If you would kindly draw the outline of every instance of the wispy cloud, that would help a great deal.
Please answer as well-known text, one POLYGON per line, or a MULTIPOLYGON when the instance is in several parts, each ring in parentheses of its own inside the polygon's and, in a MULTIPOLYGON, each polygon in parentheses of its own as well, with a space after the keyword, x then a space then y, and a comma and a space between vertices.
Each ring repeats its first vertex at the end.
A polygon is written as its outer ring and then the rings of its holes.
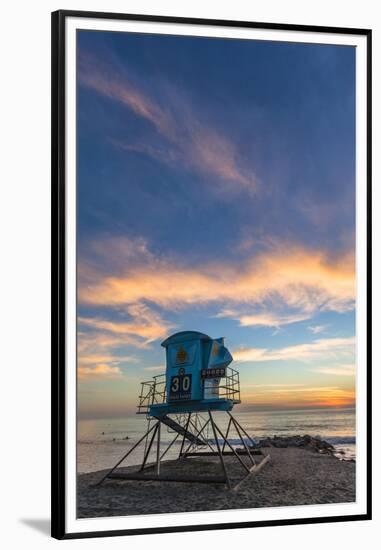
POLYGON ((80 283, 79 299, 82 304, 117 307, 150 302, 165 309, 207 304, 225 304, 225 311, 235 310, 236 306, 263 305, 270 302, 273 310, 287 307, 295 313, 278 317, 274 314, 260 314, 245 315, 242 322, 246 325, 261 323, 265 326, 277 326, 306 318, 317 311, 325 310, 343 312, 353 309, 355 294, 354 254, 340 254, 333 260, 323 251, 288 245, 267 250, 238 263, 218 262, 189 267, 182 264, 182 258, 156 258, 148 253, 137 263, 130 261, 127 269, 120 269, 117 275, 110 275, 88 268, 86 278, 80 283))
POLYGON ((275 312, 266 312, 255 314, 243 314, 237 311, 226 309, 220 312, 216 317, 226 317, 235 319, 239 321, 240 326, 250 326, 267 327, 279 329, 282 326, 297 323, 307 320, 312 316, 309 314, 304 314, 300 313, 285 315, 279 314, 275 312))
POLYGON ((111 357, 114 355, 109 351, 129 345, 137 347, 144 347, 145 345, 141 339, 131 335, 116 335, 108 333, 90 330, 86 330, 80 329, 78 332, 78 354, 80 358, 90 354, 91 356, 106 355, 111 357))
POLYGON ((156 264, 161 265, 160 258, 156 258, 154 254, 150 251, 147 241, 143 237, 130 238, 118 235, 113 235, 91 240, 82 241, 79 253, 78 278, 78 284, 81 287, 93 284, 95 279, 106 275, 110 273, 117 275, 121 273, 125 273, 129 266, 133 266, 135 270, 137 266, 150 266, 155 269, 156 264))
MULTIPOLYGON (((143 303, 128 304, 124 309, 124 315, 129 317, 125 320, 118 320, 106 309, 110 316, 79 316, 78 321, 79 326, 78 337, 78 378, 80 382, 92 379, 107 379, 121 377, 123 373, 119 365, 135 363, 137 359, 133 356, 125 355, 122 351, 127 347, 141 349, 149 347, 152 342, 158 339, 164 339, 167 335, 172 326, 167 322, 155 311, 143 303)), ((136 257, 134 247, 128 248, 125 252, 129 258, 136 257)), ((140 243, 138 247, 141 253, 144 252, 144 244, 140 243)), ((91 278, 92 268, 85 274, 91 278)))
POLYGON ((312 370, 314 372, 326 375, 343 376, 349 376, 354 377, 356 372, 356 368, 354 364, 346 364, 344 365, 339 365, 331 367, 322 367, 312 370))
MULTIPOLYGON (((115 145, 123 149, 143 153, 168 164, 177 164, 209 176, 205 181, 212 184, 216 181, 224 184, 223 189, 231 191, 243 188, 249 191, 255 191, 257 184, 253 170, 244 166, 237 147, 222 131, 202 121, 201 115, 195 111, 190 102, 185 99, 185 95, 167 85, 161 92, 164 96, 160 103, 141 88, 135 78, 123 68, 108 65, 86 53, 82 52, 80 56, 79 70, 78 74, 80 83, 102 95, 121 104, 152 125, 158 135, 162 138, 160 146, 136 142, 132 143, 118 139, 114 141, 115 145)), ((150 139, 155 142, 155 134, 150 139)))
POLYGON ((132 304, 125 309, 132 320, 123 322, 97 317, 79 317, 78 321, 80 328, 78 335, 78 376, 80 380, 103 377, 107 378, 121 376, 122 372, 117 365, 137 362, 135 357, 120 354, 120 350, 124 350, 127 346, 138 348, 147 348, 151 342, 159 338, 163 339, 167 336, 170 325, 144 304, 132 304))
POLYGON ((111 366, 107 364, 99 364, 91 367, 80 366, 77 370, 79 380, 93 380, 118 379, 122 378, 123 374, 119 366, 111 366))
POLYGON ((126 308, 128 313, 132 316, 133 320, 129 322, 118 322, 96 317, 78 317, 79 324, 104 332, 120 335, 131 335, 142 338, 144 344, 148 344, 151 342, 160 338, 164 339, 167 335, 170 327, 159 315, 155 313, 143 304, 133 304, 126 308))
POLYGON ((278 349, 258 348, 243 348, 233 351, 234 360, 242 362, 282 361, 288 360, 305 361, 309 361, 325 359, 351 358, 354 354, 355 348, 355 337, 349 337, 347 338, 335 338, 319 339, 309 343, 299 344, 278 349))
POLYGON ((120 365, 130 364, 136 361, 135 357, 120 354, 115 351, 116 348, 126 345, 125 340, 120 338, 97 333, 85 333, 79 330, 78 337, 77 366, 77 372, 79 383, 88 380, 113 379, 123 377, 123 372, 120 365))
POLYGON ((331 393, 332 391, 336 391, 342 389, 335 386, 323 386, 321 387, 310 387, 287 389, 283 388, 274 390, 273 391, 277 393, 294 393, 301 392, 305 393, 312 392, 320 394, 324 393, 322 392, 331 393))
POLYGON ((80 354, 80 361, 81 365, 88 365, 105 364, 103 363, 112 364, 117 364, 122 363, 135 362, 135 358, 130 356, 125 356, 113 354, 104 355, 100 354, 80 354))
POLYGON ((308 329, 309 330, 314 334, 318 334, 325 331, 328 327, 328 325, 315 325, 313 326, 309 326, 308 329))
POLYGON ((79 82, 83 85, 92 89, 102 95, 123 104, 139 116, 151 122, 160 133, 166 136, 170 135, 175 131, 171 115, 163 110, 156 102, 152 100, 137 87, 133 80, 128 78, 125 71, 121 72, 97 59, 90 55, 87 55, 82 52, 80 58, 78 74, 79 82))
POLYGON ((258 388, 258 389, 267 388, 288 388, 303 387, 306 385, 304 384, 288 384, 284 383, 282 384, 245 384, 245 389, 258 388))

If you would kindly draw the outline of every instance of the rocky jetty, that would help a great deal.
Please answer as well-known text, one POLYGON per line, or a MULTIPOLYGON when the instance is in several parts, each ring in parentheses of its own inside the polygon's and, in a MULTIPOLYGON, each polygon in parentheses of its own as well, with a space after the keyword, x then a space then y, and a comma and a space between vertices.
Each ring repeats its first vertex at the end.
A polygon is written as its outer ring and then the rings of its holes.
POLYGON ((297 447, 302 448, 323 454, 335 455, 336 451, 333 445, 317 437, 313 437, 309 435, 296 435, 292 436, 277 436, 269 437, 259 440, 257 444, 254 448, 257 449, 270 447, 281 448, 297 447))

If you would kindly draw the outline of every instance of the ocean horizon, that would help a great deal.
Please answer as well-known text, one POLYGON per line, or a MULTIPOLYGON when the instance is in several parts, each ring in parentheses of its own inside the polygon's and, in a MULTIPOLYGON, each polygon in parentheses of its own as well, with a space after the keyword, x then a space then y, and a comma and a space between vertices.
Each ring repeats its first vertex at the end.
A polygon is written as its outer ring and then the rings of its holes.
MULTIPOLYGON (((325 440, 332 444, 338 452, 337 456, 347 460, 356 458, 356 421, 354 408, 337 409, 327 408, 320 409, 233 412, 233 414, 251 437, 256 440, 276 435, 280 436, 303 435, 308 434, 325 440)), ((77 473, 85 473, 110 468, 131 448, 146 431, 149 422, 144 415, 132 414, 123 418, 83 419, 78 421, 77 430, 77 473)), ((136 465, 141 462, 144 445, 140 445, 127 459, 122 465, 136 465)), ((223 429, 227 429, 228 415, 221 413, 214 413, 215 422, 223 429)), ((180 437, 167 453, 166 459, 173 459, 178 455, 181 439, 180 437)), ((161 438, 163 452, 165 447, 174 437, 173 432, 162 430, 161 438)), ((242 443, 236 434, 232 432, 229 437, 233 444, 242 447, 242 443)))

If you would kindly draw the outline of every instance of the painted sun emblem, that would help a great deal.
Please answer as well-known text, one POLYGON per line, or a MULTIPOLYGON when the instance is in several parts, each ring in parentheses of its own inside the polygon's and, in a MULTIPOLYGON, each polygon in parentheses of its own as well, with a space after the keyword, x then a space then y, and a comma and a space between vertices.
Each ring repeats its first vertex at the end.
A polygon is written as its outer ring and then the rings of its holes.
POLYGON ((213 350, 212 352, 214 356, 217 356, 219 353, 219 346, 216 341, 213 346, 213 350))
POLYGON ((186 352, 182 346, 181 345, 177 352, 176 358, 176 362, 180 363, 184 363, 187 360, 188 356, 187 352, 186 352))

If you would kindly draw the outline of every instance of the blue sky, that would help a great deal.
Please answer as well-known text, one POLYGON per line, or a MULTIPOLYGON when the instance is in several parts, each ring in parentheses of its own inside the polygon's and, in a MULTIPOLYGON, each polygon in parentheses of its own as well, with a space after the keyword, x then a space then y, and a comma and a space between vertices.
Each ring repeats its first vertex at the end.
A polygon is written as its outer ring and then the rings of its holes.
POLYGON ((159 343, 171 332, 188 329, 204 331, 214 337, 224 336, 242 376, 244 408, 347 406, 354 404, 355 192, 355 52, 353 47, 201 38, 79 31, 77 124, 78 146, 78 207, 79 321, 78 360, 80 413, 83 417, 120 416, 134 407, 140 381, 162 371, 164 355, 159 343))

